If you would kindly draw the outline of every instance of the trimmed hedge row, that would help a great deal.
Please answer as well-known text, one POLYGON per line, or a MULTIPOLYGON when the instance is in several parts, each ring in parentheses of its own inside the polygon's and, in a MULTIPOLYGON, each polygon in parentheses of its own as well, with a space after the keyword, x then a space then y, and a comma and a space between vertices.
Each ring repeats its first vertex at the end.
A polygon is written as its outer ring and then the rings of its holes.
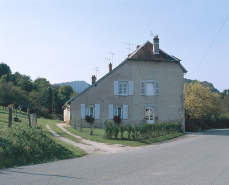
POLYGON ((182 132, 181 131, 181 123, 168 123, 154 124, 150 124, 136 125, 138 124, 133 125, 129 125, 125 126, 122 124, 118 125, 118 124, 113 125, 111 122, 105 124, 105 138, 110 139, 114 138, 117 139, 118 139, 120 135, 120 138, 124 140, 124 135, 128 135, 127 136, 125 139, 132 140, 137 140, 153 138, 158 137, 164 135, 168 135, 178 133, 182 132))

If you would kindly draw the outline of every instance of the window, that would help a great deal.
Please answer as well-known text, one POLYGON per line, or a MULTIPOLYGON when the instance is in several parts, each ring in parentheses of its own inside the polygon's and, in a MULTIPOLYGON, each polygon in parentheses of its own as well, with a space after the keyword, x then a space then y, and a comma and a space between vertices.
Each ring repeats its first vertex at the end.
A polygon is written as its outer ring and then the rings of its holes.
POLYGON ((127 82, 119 82, 119 95, 127 95, 127 82))
POLYGON ((118 117, 122 118, 122 107, 121 106, 118 106, 114 107, 114 116, 120 116, 118 117))
POLYGON ((154 95, 154 83, 150 82, 147 82, 145 85, 146 91, 146 95, 154 95))
POLYGON ((94 107, 92 106, 86 106, 86 116, 89 116, 94 117, 94 107))
POLYGON ((159 95, 159 82, 156 82, 152 80, 147 80, 145 81, 141 81, 140 84, 140 91, 141 95, 151 96, 155 95, 159 95))
POLYGON ((133 81, 123 80, 119 80, 121 81, 114 81, 114 95, 133 95, 133 81))
POLYGON ((117 115, 117 116, 121 115, 122 119, 128 119, 128 105, 117 106, 113 106, 113 104, 109 104, 109 119, 113 119, 113 117, 117 115))

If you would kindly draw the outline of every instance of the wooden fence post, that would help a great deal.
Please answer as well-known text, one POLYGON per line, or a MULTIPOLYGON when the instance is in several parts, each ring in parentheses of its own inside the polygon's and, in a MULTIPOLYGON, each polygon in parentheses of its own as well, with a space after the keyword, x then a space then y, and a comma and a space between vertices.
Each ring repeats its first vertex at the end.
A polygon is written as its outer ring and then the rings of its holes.
POLYGON ((30 114, 29 109, 28 107, 27 110, 28 122, 29 126, 31 126, 30 114))
POLYGON ((11 128, 12 122, 12 107, 9 107, 9 118, 8 127, 11 128))
POLYGON ((37 113, 35 113, 35 124, 37 124, 37 113))

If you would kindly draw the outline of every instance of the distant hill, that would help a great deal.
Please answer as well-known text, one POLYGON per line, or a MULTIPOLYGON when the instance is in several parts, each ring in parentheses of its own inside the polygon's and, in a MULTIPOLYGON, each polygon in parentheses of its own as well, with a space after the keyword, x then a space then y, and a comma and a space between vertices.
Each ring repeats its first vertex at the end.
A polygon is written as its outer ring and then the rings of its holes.
MULTIPOLYGON (((207 86, 211 88, 212 92, 215 92, 220 93, 213 85, 213 84, 206 81, 201 81, 203 82, 199 81, 202 85, 207 86)), ((197 81, 199 80, 193 80, 184 78, 184 83, 192 83, 190 82, 194 81, 192 82, 197 81)))
MULTIPOLYGON (((91 84, 86 83, 88 82, 82 81, 75 81, 71 82, 65 82, 57 84, 54 85, 58 85, 63 86, 64 84, 72 86, 75 92, 80 92, 82 91, 90 85, 91 84)), ((212 92, 215 92, 220 93, 213 85, 213 84, 206 81, 200 82, 202 81, 199 81, 201 84, 205 86, 209 86, 212 90, 212 92)), ((199 80, 193 80, 184 78, 184 83, 191 83, 193 81, 197 81, 199 80)))
POLYGON ((69 85, 73 87, 72 88, 74 89, 74 91, 79 93, 80 92, 89 86, 91 84, 86 83, 88 82, 82 81, 74 81, 70 82, 65 82, 57 84, 54 85, 58 85, 63 86, 65 83, 65 85, 69 85))

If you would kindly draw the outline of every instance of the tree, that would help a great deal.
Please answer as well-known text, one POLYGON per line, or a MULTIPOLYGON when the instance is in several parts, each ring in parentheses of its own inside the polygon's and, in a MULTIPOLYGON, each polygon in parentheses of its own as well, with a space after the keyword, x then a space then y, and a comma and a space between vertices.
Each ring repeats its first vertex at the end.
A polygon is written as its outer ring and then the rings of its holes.
POLYGON ((74 91, 75 90, 71 87, 73 86, 67 85, 62 85, 64 86, 60 87, 58 95, 63 102, 63 104, 68 100, 70 99, 71 95, 74 91))
POLYGON ((211 118, 211 115, 219 116, 224 113, 225 110, 222 102, 220 96, 220 94, 211 92, 211 91, 210 87, 206 87, 202 85, 201 84, 200 82, 197 81, 193 82, 189 83, 191 84, 185 84, 184 87, 185 107, 185 115, 186 119, 199 119, 205 117, 211 118))
POLYGON ((20 89, 22 88, 15 86, 14 86, 12 82, 4 82, 0 84, 0 104, 5 107, 6 107, 11 104, 15 104, 13 105, 19 104, 25 107, 26 106, 28 105, 28 99, 27 92, 20 89))
POLYGON ((7 76, 7 74, 11 74, 11 70, 9 66, 8 65, 4 63, 0 63, 0 79, 2 75, 6 74, 7 76))
POLYGON ((13 85, 21 87, 21 89, 26 91, 28 92, 32 91, 33 86, 32 85, 32 81, 30 77, 30 76, 19 74, 21 73, 17 72, 13 74, 11 78, 11 81, 15 84, 13 85))

